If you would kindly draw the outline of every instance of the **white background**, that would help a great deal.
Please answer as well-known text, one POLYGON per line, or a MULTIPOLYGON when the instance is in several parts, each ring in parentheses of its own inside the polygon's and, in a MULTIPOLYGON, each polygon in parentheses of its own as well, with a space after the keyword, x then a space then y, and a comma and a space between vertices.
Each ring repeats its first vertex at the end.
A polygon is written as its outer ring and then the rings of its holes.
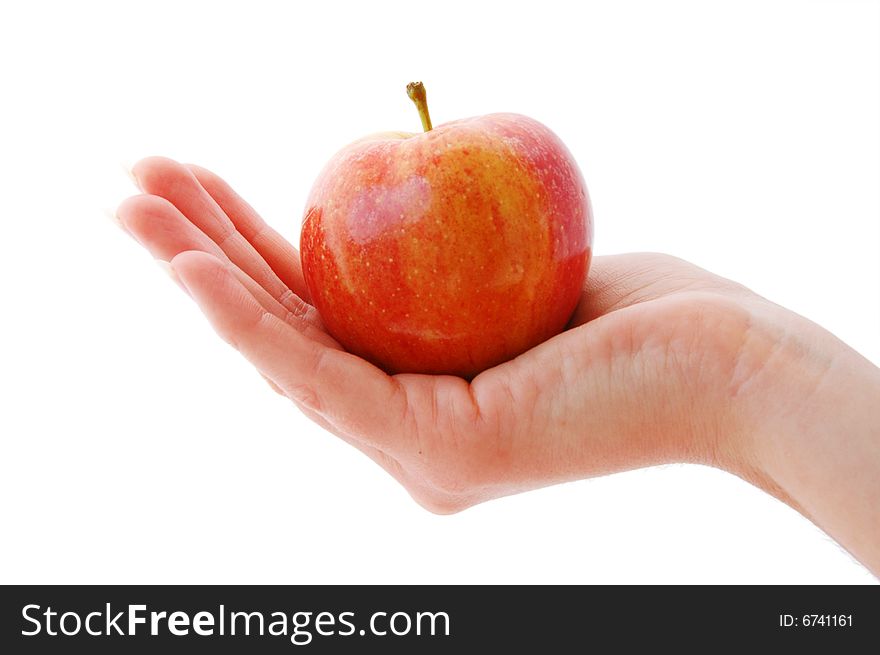
POLYGON ((244 583, 367 582, 649 582, 870 583, 876 580, 816 528, 791 509, 724 472, 676 465, 579 482, 492 502, 446 518, 425 513, 380 468, 301 417, 211 331, 194 306, 103 213, 135 191, 119 165, 154 153, 201 164, 223 174, 274 226, 296 243, 305 196, 318 170, 333 152, 358 136, 385 129, 419 130, 418 118, 403 89, 411 79, 425 80, 435 123, 495 111, 518 111, 543 121, 563 138, 582 166, 595 207, 597 255, 648 249, 673 253, 740 282, 825 326, 876 363, 880 361, 880 11, 873 1, 587 2, 226 3, 146 2, 4 3, 0 12, 0 185, 2 189, 2 411, 0 415, 0 582, 244 583))

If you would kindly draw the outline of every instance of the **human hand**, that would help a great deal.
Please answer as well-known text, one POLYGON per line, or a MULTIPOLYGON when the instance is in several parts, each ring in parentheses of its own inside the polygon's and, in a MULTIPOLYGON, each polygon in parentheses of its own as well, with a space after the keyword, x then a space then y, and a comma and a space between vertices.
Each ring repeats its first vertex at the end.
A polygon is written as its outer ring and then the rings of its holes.
POLYGON ((770 432, 787 430, 785 420, 811 404, 835 362, 846 359, 876 384, 875 369, 825 331, 737 284, 667 255, 636 254, 594 258, 586 288, 568 330, 514 359, 481 373, 471 382, 453 376, 389 375, 364 360, 345 352, 323 328, 304 285, 298 251, 270 228, 230 187, 209 171, 158 157, 139 161, 133 172, 144 194, 127 199, 117 210, 122 225, 158 259, 165 261, 222 337, 240 351, 270 383, 317 423, 364 452, 398 480, 421 505, 436 513, 454 512, 489 499, 550 484, 666 462, 697 462, 718 466, 750 480, 815 518, 788 486, 779 482, 779 452, 762 440, 770 432))

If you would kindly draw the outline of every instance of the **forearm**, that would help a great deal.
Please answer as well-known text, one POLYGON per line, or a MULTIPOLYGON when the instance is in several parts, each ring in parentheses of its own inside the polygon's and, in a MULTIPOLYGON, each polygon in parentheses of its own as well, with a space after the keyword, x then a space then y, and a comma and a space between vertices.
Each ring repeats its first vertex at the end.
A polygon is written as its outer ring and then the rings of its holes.
POLYGON ((757 483, 795 507, 824 530, 874 573, 880 576, 880 369, 824 331, 813 329, 807 342, 785 347, 793 352, 781 352, 769 375, 780 373, 773 390, 754 402, 756 410, 752 424, 752 463, 757 483))

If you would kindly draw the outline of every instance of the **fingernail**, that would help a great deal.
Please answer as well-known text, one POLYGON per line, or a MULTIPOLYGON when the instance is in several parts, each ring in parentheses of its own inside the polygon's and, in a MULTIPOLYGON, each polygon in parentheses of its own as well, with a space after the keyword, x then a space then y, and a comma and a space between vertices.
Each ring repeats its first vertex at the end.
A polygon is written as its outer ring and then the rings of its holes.
POLYGON ((140 190, 141 186, 138 180, 133 171, 133 167, 124 162, 120 162, 120 167, 124 170, 125 174, 129 177, 135 186, 140 190))
POLYGON ((102 208, 102 213, 121 229, 125 229, 125 227, 117 215, 116 212, 106 207, 102 208))
POLYGON ((102 209, 102 212, 111 222, 128 235, 134 237, 118 216, 115 211, 114 211, 106 207, 102 209))
POLYGON ((157 264, 175 283, 182 290, 189 295, 189 291, 180 279, 170 262, 158 259, 154 260, 157 264))

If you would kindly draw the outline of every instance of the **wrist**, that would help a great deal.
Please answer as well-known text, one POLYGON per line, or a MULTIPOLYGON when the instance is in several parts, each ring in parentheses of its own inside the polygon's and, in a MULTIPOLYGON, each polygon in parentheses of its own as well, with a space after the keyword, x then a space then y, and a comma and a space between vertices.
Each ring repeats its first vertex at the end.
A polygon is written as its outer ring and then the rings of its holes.
POLYGON ((876 481, 876 471, 880 469, 880 426, 875 409, 880 406, 880 369, 824 329, 798 316, 779 310, 787 315, 764 333, 775 335, 764 362, 744 384, 742 399, 743 416, 740 457, 730 470, 784 501, 809 518, 842 544, 858 559, 876 571, 880 565, 876 546, 880 541, 880 524, 876 519, 876 507, 880 505, 880 486, 876 481))
POLYGON ((838 440, 844 435, 830 435, 842 430, 842 414, 860 411, 865 405, 864 390, 876 383, 877 368, 826 330, 800 316, 774 306, 766 310, 756 312, 758 318, 753 325, 750 343, 745 344, 740 362, 740 378, 735 388, 741 395, 741 423, 740 438, 742 459, 756 471, 777 483, 779 475, 789 462, 792 447, 805 445, 804 440, 814 434, 838 440))
MULTIPOLYGON (((746 303, 741 302, 734 308, 727 308, 725 321, 719 321, 715 334, 723 334, 716 340, 723 345, 714 350, 719 369, 717 378, 726 381, 719 387, 711 384, 711 392, 701 386, 694 391, 701 403, 711 397, 711 430, 690 429, 695 436, 708 435, 708 439, 690 438, 688 451, 698 454, 702 451, 711 464, 739 475, 764 488, 774 485, 773 477, 779 448, 797 432, 799 423, 806 420, 806 415, 818 412, 821 404, 811 400, 823 384, 836 358, 853 351, 817 325, 779 306, 756 297, 746 303)), ((691 461, 700 461, 699 457, 690 457, 691 461)))

